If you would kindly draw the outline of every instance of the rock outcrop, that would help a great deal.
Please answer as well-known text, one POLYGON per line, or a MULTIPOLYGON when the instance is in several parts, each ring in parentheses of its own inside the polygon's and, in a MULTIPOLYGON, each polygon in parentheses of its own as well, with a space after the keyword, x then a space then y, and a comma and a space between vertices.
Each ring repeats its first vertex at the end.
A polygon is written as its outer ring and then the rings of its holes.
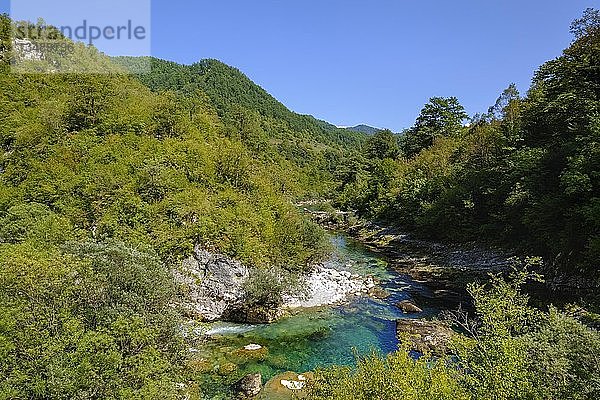
POLYGON ((194 251, 194 255, 184 260, 181 266, 173 272, 176 280, 185 291, 181 306, 194 318, 208 323, 219 320, 242 323, 259 324, 271 323, 282 317, 287 309, 310 308, 338 304, 353 296, 364 295, 376 288, 375 280, 324 266, 317 266, 305 277, 306 293, 284 295, 284 303, 281 307, 249 305, 244 302, 244 284, 251 274, 251 270, 239 262, 228 257, 210 252, 197 246, 194 251))
POLYGON ((186 290, 183 307, 196 318, 207 322, 219 320, 232 305, 240 303, 244 295, 243 285, 249 276, 249 269, 239 262, 225 256, 213 253, 196 246, 193 256, 184 260, 180 268, 174 271, 175 280, 186 290))
POLYGON ((414 314, 423 312, 423 310, 412 302, 408 300, 399 301, 396 305, 400 310, 406 314, 414 314))
POLYGON ((231 353, 232 359, 237 363, 241 364, 245 364, 251 361, 254 362, 260 361, 264 361, 267 357, 269 353, 268 348, 258 345, 252 344, 236 350, 231 353))

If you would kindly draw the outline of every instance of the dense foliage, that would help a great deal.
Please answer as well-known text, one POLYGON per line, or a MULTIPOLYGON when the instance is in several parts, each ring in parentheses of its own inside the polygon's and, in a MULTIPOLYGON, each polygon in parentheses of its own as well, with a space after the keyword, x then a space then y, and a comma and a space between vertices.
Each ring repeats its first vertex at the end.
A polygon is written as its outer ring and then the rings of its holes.
MULTIPOLYGON (((571 27, 576 39, 563 55, 541 67, 525 99, 511 85, 488 112, 465 126, 466 114, 456 98, 431 98, 414 126, 400 138, 385 129, 374 134, 363 147, 365 136, 336 128, 315 118, 293 114, 239 71, 212 59, 186 66, 154 59, 110 59, 85 46, 66 42, 74 57, 60 60, 62 72, 84 71, 88 73, 31 73, 56 69, 58 58, 23 65, 30 73, 11 74, 9 63, 13 57, 9 18, 0 18, 0 399, 93 398, 195 398, 194 373, 186 369, 178 310, 173 306, 177 292, 170 269, 197 244, 237 258, 252 267, 253 277, 247 283, 247 302, 268 305, 296 281, 288 276, 320 260, 329 249, 321 229, 299 213, 292 201, 329 195, 336 186, 338 204, 434 235, 461 239, 488 238, 543 255, 557 273, 597 280, 600 251, 600 72, 600 32, 598 13, 591 9, 571 27), (123 72, 150 61, 153 70, 131 76, 123 72)), ((470 286, 477 312, 476 319, 454 319, 467 334, 454 341, 455 359, 411 358, 405 349, 384 359, 374 356, 361 361, 356 370, 337 368, 319 373, 311 394, 314 399, 498 399, 599 398, 599 334, 552 307, 546 313, 531 308, 520 287, 526 276, 518 275, 512 283, 495 276, 489 285, 470 286)))
POLYGON ((150 63, 152 69, 137 74, 138 79, 153 91, 172 91, 188 101, 192 101, 201 93, 205 96, 225 124, 225 130, 228 135, 239 139, 252 149, 260 149, 259 156, 281 154, 287 159, 312 171, 315 183, 327 176, 322 173, 335 171, 342 158, 364 141, 365 135, 359 133, 341 129, 309 116, 296 114, 292 112, 238 70, 213 59, 204 60, 188 66, 157 59, 118 57, 114 61, 134 72, 139 70, 139 62, 150 63))
POLYGON ((40 247, 37 242, 31 240, 16 244, 4 244, 0 248, 0 373, 3 378, 0 382, 0 399, 47 398, 67 399, 80 398, 177 398, 176 382, 179 362, 182 358, 182 348, 173 311, 169 305, 174 288, 170 274, 151 250, 134 249, 120 242, 104 243, 72 243, 61 249, 40 247))
MULTIPOLYGON (((285 122, 253 110, 222 109, 222 104, 195 86, 192 92, 151 90, 94 49, 76 44, 77 54, 62 60, 61 72, 81 67, 84 73, 30 73, 55 67, 52 56, 11 71, 8 62, 12 59, 9 18, 1 17, 2 58, 0 84, 0 314, 0 398, 173 398, 180 396, 185 375, 179 327, 181 318, 173 307, 177 293, 170 270, 181 257, 190 255, 195 243, 236 258, 260 271, 281 271, 282 276, 311 266, 329 250, 322 230, 299 213, 292 202, 298 198, 318 196, 330 187, 332 178, 325 164, 344 155, 340 143, 324 134, 314 139, 285 122), (303 152, 310 152, 314 166, 303 160, 303 152), (267 120, 273 124, 268 134, 262 129, 267 120), (285 135, 275 135, 279 126, 285 126, 285 135), (301 138, 306 147, 296 146, 295 137, 301 138), (104 74, 88 73, 103 68, 104 74)), ((282 284, 268 279, 256 283, 251 294, 259 301, 282 284)), ((268 105, 285 114, 279 102, 268 105)))
POLYGON ((565 276, 578 285, 596 287, 600 281, 598 262, 600 255, 600 30, 597 11, 589 10, 571 27, 577 38, 560 57, 543 65, 537 72, 527 97, 521 98, 514 84, 506 90, 487 114, 476 116, 469 125, 463 125, 466 115, 456 98, 433 98, 423 109, 414 127, 406 131, 397 141, 401 151, 398 157, 394 151, 372 151, 391 147, 383 134, 375 135, 367 145, 363 158, 352 159, 342 171, 338 202, 345 207, 355 209, 369 216, 382 218, 439 238, 489 240, 501 245, 517 247, 525 253, 544 256, 550 276, 565 276))

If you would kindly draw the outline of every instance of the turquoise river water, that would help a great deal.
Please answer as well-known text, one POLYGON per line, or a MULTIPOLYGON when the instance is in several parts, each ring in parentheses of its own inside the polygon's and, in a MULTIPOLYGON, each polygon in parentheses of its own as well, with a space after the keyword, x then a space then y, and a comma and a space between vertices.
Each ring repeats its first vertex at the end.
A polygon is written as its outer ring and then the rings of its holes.
MULTIPOLYGON (((358 297, 343 305, 315 310, 304 310, 270 325, 244 325, 224 323, 215 323, 208 327, 213 338, 198 347, 198 357, 206 361, 206 367, 210 372, 204 391, 212 399, 222 398, 217 395, 229 381, 249 373, 261 372, 265 381, 284 371, 304 372, 333 365, 354 365, 357 355, 366 354, 374 351, 385 355, 397 349, 396 320, 408 317, 394 305, 399 301, 409 298, 416 293, 422 294, 421 299, 428 299, 428 289, 408 276, 393 271, 382 256, 369 250, 362 244, 342 234, 332 233, 329 237, 336 249, 328 266, 366 276, 373 276, 379 279, 383 287, 392 294, 386 300, 378 300, 366 297, 358 297), (259 344, 266 350, 251 357, 239 350, 249 344, 259 344)), ((411 318, 420 318, 438 314, 439 306, 420 300, 419 306, 423 308, 423 313, 409 316, 411 318)))

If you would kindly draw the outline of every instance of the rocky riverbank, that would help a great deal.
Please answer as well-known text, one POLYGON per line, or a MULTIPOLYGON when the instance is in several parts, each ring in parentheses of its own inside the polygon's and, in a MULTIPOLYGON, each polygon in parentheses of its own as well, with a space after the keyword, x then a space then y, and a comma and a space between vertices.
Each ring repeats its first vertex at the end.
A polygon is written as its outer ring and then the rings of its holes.
MULTIPOLYGON (((476 279, 485 278, 491 272, 503 272, 515 264, 521 262, 524 256, 517 256, 516 252, 503 248, 486 246, 476 242, 458 243, 443 243, 419 239, 415 235, 385 223, 362 220, 352 213, 337 211, 314 211, 304 207, 304 211, 311 215, 312 219, 326 229, 344 231, 371 248, 384 254, 395 268, 402 272, 406 272, 417 279, 440 286, 440 290, 449 287, 466 285, 464 278, 467 274, 476 279), (454 286, 453 281, 459 284, 454 286)), ((600 287, 600 281, 574 274, 567 276, 559 274, 547 265, 538 271, 546 277, 546 283, 541 287, 530 287, 534 297, 537 290, 543 292, 545 298, 549 292, 557 302, 578 301, 582 298, 587 298, 594 302, 600 287)))
POLYGON ((445 299, 454 298, 456 304, 468 299, 466 288, 468 283, 478 280, 486 280, 490 273, 499 273, 508 271, 518 261, 513 254, 505 250, 488 248, 475 243, 460 244, 442 243, 419 239, 409 233, 404 232, 397 228, 372 222, 363 222, 348 228, 349 234, 366 245, 373 250, 381 253, 388 259, 390 266, 399 272, 407 274, 416 280, 425 284, 432 289, 434 296, 438 295, 445 299))
POLYGON ((380 254, 386 259, 391 267, 400 273, 406 274, 431 288, 433 299, 438 298, 442 301, 457 305, 469 299, 465 289, 468 283, 477 280, 486 280, 489 274, 508 271, 518 261, 512 253, 506 250, 489 248, 475 243, 443 243, 419 239, 414 235, 398 228, 381 223, 361 220, 350 213, 337 211, 333 212, 314 211, 304 208, 304 212, 310 215, 312 219, 326 229, 345 232, 365 245, 371 250, 380 254))
POLYGON ((173 271, 176 282, 180 285, 182 293, 180 306, 186 311, 189 317, 203 322, 224 321, 255 323, 271 323, 284 315, 287 311, 302 308, 315 308, 343 303, 354 296, 368 295, 378 286, 372 277, 364 277, 345 271, 340 271, 327 264, 315 266, 308 274, 300 277, 302 290, 284 295, 283 302, 278 308, 265 310, 251 307, 244 303, 245 293, 244 285, 251 276, 252 270, 238 261, 222 255, 214 253, 197 246, 192 256, 184 260, 180 267, 173 271))
POLYGON ((339 271, 331 267, 321 266, 317 266, 312 273, 305 278, 307 292, 307 296, 285 296, 284 309, 313 308, 342 303, 353 296, 365 295, 376 286, 374 279, 369 277, 366 278, 346 271, 339 271))
POLYGON ((447 325, 444 322, 406 319, 401 319, 396 322, 396 326, 397 334, 400 340, 407 340, 409 349, 415 351, 422 353, 429 353, 441 355, 448 353, 450 342, 456 333, 447 325))

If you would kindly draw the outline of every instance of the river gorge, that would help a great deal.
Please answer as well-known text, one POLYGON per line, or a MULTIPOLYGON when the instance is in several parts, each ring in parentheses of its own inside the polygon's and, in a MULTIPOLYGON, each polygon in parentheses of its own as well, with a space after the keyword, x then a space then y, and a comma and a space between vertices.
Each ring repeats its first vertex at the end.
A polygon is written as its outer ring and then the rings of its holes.
MULTIPOLYGON (((333 269, 349 276, 358 276, 378 282, 378 293, 352 295, 335 305, 310 308, 295 308, 287 316, 271 324, 238 324, 222 322, 203 324, 191 330, 198 341, 197 346, 190 348, 194 362, 205 372, 206 383, 203 388, 210 399, 227 398, 229 387, 238 377, 259 372, 265 382, 279 374, 289 371, 304 373, 320 368, 336 365, 350 366, 354 364, 357 356, 372 353, 387 354, 396 350, 399 343, 397 335, 397 321, 405 319, 434 319, 443 311, 456 309, 465 298, 460 290, 449 290, 445 281, 417 279, 407 272, 406 264, 410 259, 414 268, 423 264, 423 242, 416 242, 403 249, 405 258, 396 254, 393 259, 345 233, 330 231, 328 235, 334 249, 332 256, 323 266, 327 269, 333 269), (398 304, 409 299, 421 309, 409 314, 399 309, 398 304)), ((470 274, 464 267, 452 270, 453 276, 470 274)), ((430 265, 434 269, 442 266, 430 265)))

